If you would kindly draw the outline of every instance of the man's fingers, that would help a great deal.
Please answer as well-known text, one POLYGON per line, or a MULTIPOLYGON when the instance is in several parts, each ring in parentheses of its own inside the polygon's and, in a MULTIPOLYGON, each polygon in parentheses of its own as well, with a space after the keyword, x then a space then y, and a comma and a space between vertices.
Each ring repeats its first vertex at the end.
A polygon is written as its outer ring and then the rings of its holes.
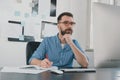
POLYGON ((44 61, 41 63, 41 67, 46 68, 51 67, 47 64, 48 63, 44 61))
POLYGON ((41 64, 41 67, 46 68, 48 68, 52 66, 53 62, 49 61, 48 59, 44 59, 41 64))
POLYGON ((50 63, 52 62, 47 59, 44 60, 48 63, 50 63))
POLYGON ((52 63, 49 59, 45 59, 45 61, 49 66, 53 66, 52 65, 53 61, 52 63))

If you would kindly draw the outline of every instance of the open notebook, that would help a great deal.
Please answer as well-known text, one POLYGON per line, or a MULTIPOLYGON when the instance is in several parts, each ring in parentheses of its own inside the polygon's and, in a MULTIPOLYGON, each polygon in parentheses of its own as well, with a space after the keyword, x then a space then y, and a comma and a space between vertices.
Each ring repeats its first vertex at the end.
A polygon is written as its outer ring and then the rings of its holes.
POLYGON ((36 65, 27 65, 19 67, 21 69, 30 69, 43 70, 58 70, 58 67, 56 66, 52 66, 49 68, 43 68, 36 65))
POLYGON ((3 67, 3 68, 0 72, 10 72, 19 73, 23 73, 36 74, 44 72, 49 70, 50 71, 57 74, 63 74, 63 71, 57 69, 59 68, 55 66, 51 66, 50 68, 44 68, 34 65, 24 65, 26 66, 16 67, 3 67))
POLYGON ((52 71, 50 70, 54 71, 57 70, 67 72, 96 72, 96 69, 94 68, 82 68, 78 67, 64 68, 59 68, 55 66, 53 66, 49 68, 44 68, 34 65, 27 65, 25 66, 19 67, 23 69, 26 68, 30 68, 34 67, 35 69, 42 70, 49 70, 52 71))

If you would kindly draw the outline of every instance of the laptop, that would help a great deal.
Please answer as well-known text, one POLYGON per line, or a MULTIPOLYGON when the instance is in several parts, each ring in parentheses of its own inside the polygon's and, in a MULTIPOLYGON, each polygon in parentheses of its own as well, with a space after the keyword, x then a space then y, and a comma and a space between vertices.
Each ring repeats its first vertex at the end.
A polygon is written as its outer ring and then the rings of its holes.
POLYGON ((94 62, 96 68, 107 68, 120 67, 120 6, 109 5, 97 3, 94 3, 93 8, 93 16, 94 14, 93 19, 93 39, 94 55, 94 60, 95 64, 94 62))
POLYGON ((78 67, 75 67, 71 68, 63 68, 59 69, 62 70, 64 72, 96 72, 96 69, 94 68, 82 68, 78 67))

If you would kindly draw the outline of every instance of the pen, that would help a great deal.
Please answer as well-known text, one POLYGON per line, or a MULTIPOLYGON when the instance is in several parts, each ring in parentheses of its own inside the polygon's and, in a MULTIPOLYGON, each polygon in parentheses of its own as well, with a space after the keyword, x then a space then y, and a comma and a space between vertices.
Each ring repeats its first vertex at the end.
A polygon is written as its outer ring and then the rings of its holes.
POLYGON ((46 54, 46 59, 48 59, 49 63, 47 64, 50 64, 51 67, 52 65, 54 63, 49 60, 48 54, 46 54))
POLYGON ((46 54, 46 58, 49 59, 48 56, 48 54, 46 54))

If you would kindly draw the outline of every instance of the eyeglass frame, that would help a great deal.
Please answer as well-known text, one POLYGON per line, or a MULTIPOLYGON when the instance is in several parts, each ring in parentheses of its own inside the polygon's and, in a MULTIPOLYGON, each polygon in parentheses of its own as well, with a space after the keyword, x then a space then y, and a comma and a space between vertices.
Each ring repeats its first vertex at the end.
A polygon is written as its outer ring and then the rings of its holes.
POLYGON ((68 24, 72 25, 72 26, 76 24, 75 22, 64 21, 62 22, 58 22, 58 24, 61 23, 65 24, 63 25, 68 25, 68 24))

